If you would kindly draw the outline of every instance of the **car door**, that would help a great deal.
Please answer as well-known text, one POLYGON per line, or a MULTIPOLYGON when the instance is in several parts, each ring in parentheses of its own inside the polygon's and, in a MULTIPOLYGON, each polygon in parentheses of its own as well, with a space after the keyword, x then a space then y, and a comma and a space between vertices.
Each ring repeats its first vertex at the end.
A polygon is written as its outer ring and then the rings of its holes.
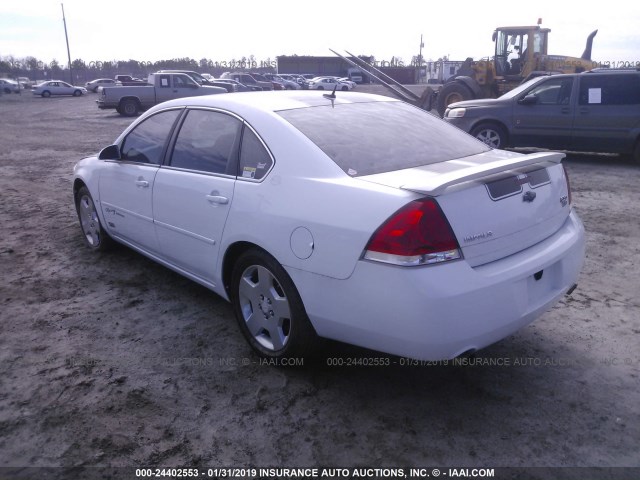
POLYGON ((156 98, 158 103, 177 98, 192 96, 199 85, 187 75, 183 74, 174 74, 172 75, 161 75, 160 82, 160 88, 156 88, 156 98))
POLYGON ((594 73, 584 74, 579 77, 579 89, 578 104, 574 122, 571 149, 579 151, 585 151, 625 153, 631 152, 636 138, 635 132, 640 128, 640 73, 632 73, 611 72, 604 74, 594 73))
POLYGON ((153 221, 152 206, 153 183, 163 158, 175 122, 182 110, 176 109, 158 113, 147 118, 129 132, 119 146, 121 159, 106 161, 99 180, 100 204, 110 234, 148 252, 158 253, 159 249, 153 221))
POLYGON ((237 172, 238 146, 242 123, 237 117, 215 110, 194 108, 188 110, 176 135, 168 161, 157 173, 154 185, 153 198, 154 221, 163 258, 180 269, 213 285, 220 241, 233 198, 237 172))
POLYGON ((510 140, 511 146, 541 147, 548 148, 567 149, 570 143, 575 107, 575 101, 573 91, 574 78, 570 76, 557 76, 540 82, 514 100, 512 126, 510 140))
POLYGON ((55 93, 59 95, 72 95, 74 91, 74 90, 73 86, 65 82, 59 82, 55 93))

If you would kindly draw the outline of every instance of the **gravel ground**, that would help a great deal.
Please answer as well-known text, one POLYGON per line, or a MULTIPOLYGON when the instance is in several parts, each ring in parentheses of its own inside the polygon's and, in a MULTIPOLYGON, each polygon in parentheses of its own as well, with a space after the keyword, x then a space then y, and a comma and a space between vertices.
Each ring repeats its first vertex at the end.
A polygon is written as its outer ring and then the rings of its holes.
MULTIPOLYGON (((389 367, 331 366, 332 359, 369 358, 380 354, 338 344, 328 344, 325 358, 311 365, 283 368, 262 364, 250 351, 236 325, 230 306, 211 292, 123 247, 107 254, 95 254, 84 247, 72 201, 71 178, 73 163, 111 143, 131 120, 95 107, 95 96, 44 99, 27 94, 0 96, 0 221, 3 229, 0 238, 0 468, 0 479, 9 472, 5 467, 313 467, 640 467, 640 348, 640 224, 637 213, 640 202, 640 167, 615 156, 570 155, 566 161, 573 189, 573 203, 587 229, 587 260, 576 291, 533 324, 457 365, 408 365, 394 357, 389 367)), ((640 469, 600 471, 598 478, 640 478, 640 469)))

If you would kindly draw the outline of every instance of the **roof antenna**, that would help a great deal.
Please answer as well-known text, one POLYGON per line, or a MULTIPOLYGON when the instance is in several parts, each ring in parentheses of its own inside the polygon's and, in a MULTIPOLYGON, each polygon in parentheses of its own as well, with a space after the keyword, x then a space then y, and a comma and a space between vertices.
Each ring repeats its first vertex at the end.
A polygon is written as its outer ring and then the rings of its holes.
POLYGON ((336 97, 337 99, 335 92, 336 94, 337 83, 334 87, 333 92, 330 94, 323 94, 323 97, 331 100, 332 106, 332 108, 335 108, 335 104, 334 104, 336 97))

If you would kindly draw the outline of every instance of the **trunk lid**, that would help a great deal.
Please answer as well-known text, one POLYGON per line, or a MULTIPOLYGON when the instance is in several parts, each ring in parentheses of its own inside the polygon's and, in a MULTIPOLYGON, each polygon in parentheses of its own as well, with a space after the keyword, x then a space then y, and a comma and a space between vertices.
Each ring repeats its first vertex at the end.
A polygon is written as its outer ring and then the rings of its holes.
POLYGON ((472 266, 477 266, 497 260, 527 248, 554 234, 564 223, 570 212, 568 187, 561 161, 564 154, 546 152, 526 155, 496 150, 477 155, 415 168, 360 177, 359 179, 436 197, 456 236, 465 259, 472 266))

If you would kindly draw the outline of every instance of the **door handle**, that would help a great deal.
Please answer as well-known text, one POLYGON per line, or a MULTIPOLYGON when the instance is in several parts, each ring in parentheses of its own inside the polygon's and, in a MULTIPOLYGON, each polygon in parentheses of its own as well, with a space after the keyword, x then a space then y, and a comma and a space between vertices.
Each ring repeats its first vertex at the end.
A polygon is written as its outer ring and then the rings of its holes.
POLYGON ((225 205, 223 204, 228 204, 229 200, 228 198, 223 196, 217 195, 206 195, 207 200, 211 203, 216 204, 225 205))
POLYGON ((582 108, 579 110, 580 114, 587 114, 589 113, 589 109, 587 108, 582 108))
POLYGON ((562 108, 561 109, 561 113, 566 114, 570 113, 570 109, 568 107, 564 107, 562 108))
POLYGON ((145 180, 140 179, 135 181, 136 186, 145 188, 149 187, 149 182, 145 180))

